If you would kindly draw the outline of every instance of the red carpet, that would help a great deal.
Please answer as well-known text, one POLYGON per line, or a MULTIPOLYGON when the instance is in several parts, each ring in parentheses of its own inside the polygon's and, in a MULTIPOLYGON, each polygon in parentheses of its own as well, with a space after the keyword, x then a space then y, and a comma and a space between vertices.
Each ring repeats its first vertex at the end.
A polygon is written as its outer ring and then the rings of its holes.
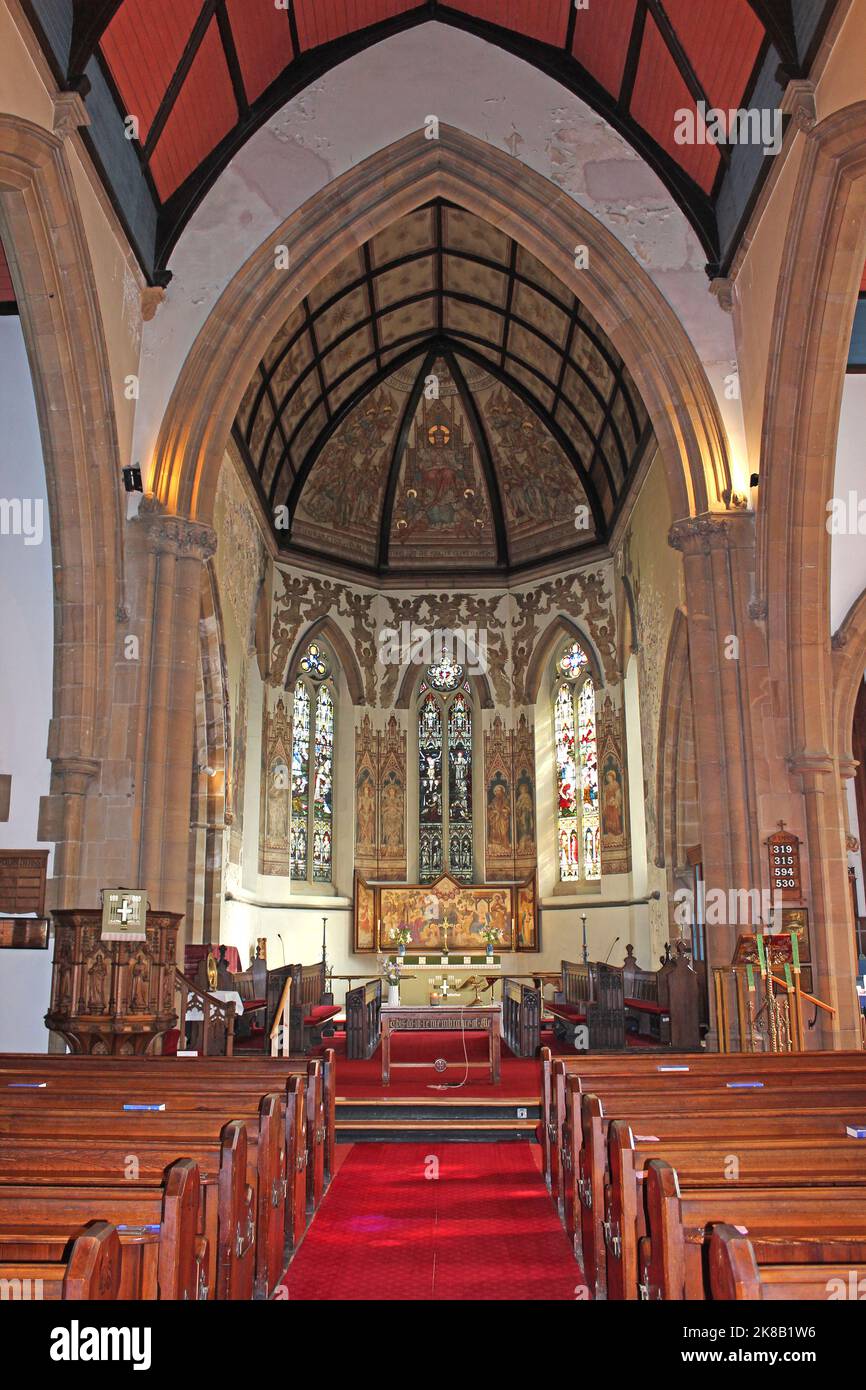
POLYGON ((366 1143, 355 1145, 342 1165, 284 1280, 290 1300, 483 1301, 573 1301, 582 1277, 527 1143, 418 1145, 366 1143), (431 1151, 438 1161, 438 1178, 428 1178, 431 1151))

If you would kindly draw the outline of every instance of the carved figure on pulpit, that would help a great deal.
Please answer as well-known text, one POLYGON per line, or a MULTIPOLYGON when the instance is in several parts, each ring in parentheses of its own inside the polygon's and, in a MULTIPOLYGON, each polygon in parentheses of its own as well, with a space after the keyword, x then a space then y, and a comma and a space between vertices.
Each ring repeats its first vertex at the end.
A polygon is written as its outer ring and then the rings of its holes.
POLYGON ((145 985, 147 978, 147 966, 144 956, 139 952, 135 959, 131 972, 131 978, 132 982, 130 998, 130 1007, 133 1012, 144 1011, 146 1007, 146 996, 145 985))
POLYGON ((102 952, 97 952, 88 971, 88 1008, 94 1012, 101 1012, 105 1010, 105 982, 107 971, 105 960, 102 952))

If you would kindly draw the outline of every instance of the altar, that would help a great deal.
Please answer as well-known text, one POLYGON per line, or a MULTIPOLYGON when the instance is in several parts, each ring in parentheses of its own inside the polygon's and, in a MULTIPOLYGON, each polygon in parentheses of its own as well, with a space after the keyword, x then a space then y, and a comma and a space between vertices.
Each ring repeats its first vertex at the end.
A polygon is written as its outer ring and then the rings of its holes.
POLYGON ((394 1033, 454 1032, 460 1034, 471 1032, 486 1032, 488 1039, 488 1063, 469 1061, 463 1064, 469 1069, 488 1068, 491 1085, 497 1085, 500 1079, 501 1051, 501 1005, 429 1005, 397 1004, 381 1006, 382 1086, 390 1085, 392 1069, 439 1069, 436 1063, 409 1060, 391 1061, 391 1040, 394 1033))

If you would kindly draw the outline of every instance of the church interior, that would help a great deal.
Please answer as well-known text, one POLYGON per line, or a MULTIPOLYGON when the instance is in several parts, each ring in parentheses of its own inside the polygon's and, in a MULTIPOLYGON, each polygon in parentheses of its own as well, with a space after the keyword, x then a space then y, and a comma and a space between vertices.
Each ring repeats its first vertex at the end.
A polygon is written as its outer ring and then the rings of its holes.
POLYGON ((399 1301, 823 1301, 866 1297, 866 670, 866 0, 0 0, 0 1300, 399 1301))

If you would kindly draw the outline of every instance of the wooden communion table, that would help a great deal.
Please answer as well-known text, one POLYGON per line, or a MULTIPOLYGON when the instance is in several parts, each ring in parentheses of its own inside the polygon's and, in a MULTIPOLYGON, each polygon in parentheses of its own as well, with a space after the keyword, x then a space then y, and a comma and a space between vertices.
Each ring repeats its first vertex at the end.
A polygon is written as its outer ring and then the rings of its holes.
POLYGON ((501 1005, 426 1005, 399 1004, 381 1006, 382 1085, 390 1085, 391 1068, 430 1068, 436 1065, 430 1062, 391 1062, 391 1035, 395 1032, 487 1032, 489 1046, 489 1059, 487 1063, 469 1062, 470 1069, 488 1068, 491 1084, 498 1084, 500 1077, 501 1043, 501 1005))

